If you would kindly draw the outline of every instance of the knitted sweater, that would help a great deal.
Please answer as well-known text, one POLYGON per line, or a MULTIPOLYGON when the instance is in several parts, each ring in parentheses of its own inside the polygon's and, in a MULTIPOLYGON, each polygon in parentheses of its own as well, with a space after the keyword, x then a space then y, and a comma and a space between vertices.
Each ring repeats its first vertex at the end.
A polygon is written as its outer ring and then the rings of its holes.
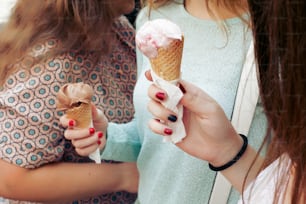
MULTIPOLYGON (((173 144, 164 142, 162 137, 154 134, 148 127, 148 121, 153 117, 147 110, 148 97, 147 90, 150 83, 144 76, 144 71, 150 68, 149 60, 138 51, 137 60, 139 78, 134 91, 135 116, 133 121, 124 125, 110 124, 108 130, 108 138, 106 146, 101 158, 128 161, 137 161, 140 177, 138 200, 141 204, 158 204, 162 203, 171 204, 208 203, 215 178, 215 173, 210 170, 206 162, 188 155, 173 144)), ((184 34, 184 47, 182 65, 182 78, 195 84, 204 90, 221 105, 229 119, 232 115, 236 93, 242 68, 252 35, 246 24, 238 17, 225 20, 226 30, 221 29, 225 27, 211 20, 200 20, 190 15, 185 9, 181 0, 174 2, 151 12, 150 19, 167 18, 180 26, 184 34)), ((250 144, 256 146, 260 143, 265 132, 266 119, 259 104, 256 109, 249 135, 250 144)), ((146 8, 139 13, 136 25, 138 29, 148 18, 148 13, 146 8)), ((233 191, 229 203, 237 203, 238 193, 233 191)))

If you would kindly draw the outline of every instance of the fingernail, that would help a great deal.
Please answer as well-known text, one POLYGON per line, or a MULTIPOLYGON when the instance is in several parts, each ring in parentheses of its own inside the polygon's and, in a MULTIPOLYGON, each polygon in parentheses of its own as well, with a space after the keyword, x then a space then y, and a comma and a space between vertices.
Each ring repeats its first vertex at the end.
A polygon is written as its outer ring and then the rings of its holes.
POLYGON ((103 132, 98 132, 98 138, 102 138, 103 136, 103 132))
POLYGON ((185 88, 180 84, 179 83, 179 87, 181 91, 185 94, 186 92, 185 88))
POLYGON ((165 127, 164 132, 166 135, 171 135, 172 134, 172 130, 168 128, 166 128, 165 127))
POLYGON ((93 128, 89 128, 89 132, 91 136, 92 135, 95 133, 95 129, 93 128))
POLYGON ((73 120, 69 120, 68 125, 69 127, 73 127, 75 125, 75 121, 73 120))
POLYGON ((165 98, 165 93, 161 92, 157 92, 159 93, 156 93, 155 97, 156 95, 156 99, 157 98, 160 100, 164 100, 165 98))
POLYGON ((177 117, 174 115, 169 115, 168 118, 168 120, 172 122, 176 122, 177 121, 177 117))
POLYGON ((99 141, 98 139, 97 144, 100 145, 101 143, 100 139, 99 141))

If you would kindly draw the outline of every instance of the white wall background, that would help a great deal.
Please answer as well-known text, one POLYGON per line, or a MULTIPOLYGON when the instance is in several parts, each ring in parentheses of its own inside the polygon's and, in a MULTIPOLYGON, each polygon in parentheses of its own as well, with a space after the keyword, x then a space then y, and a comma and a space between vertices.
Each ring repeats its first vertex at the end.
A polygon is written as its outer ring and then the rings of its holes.
POLYGON ((7 20, 10 14, 11 10, 11 9, 15 4, 17 0, 0 0, 0 24, 5 23, 7 20))

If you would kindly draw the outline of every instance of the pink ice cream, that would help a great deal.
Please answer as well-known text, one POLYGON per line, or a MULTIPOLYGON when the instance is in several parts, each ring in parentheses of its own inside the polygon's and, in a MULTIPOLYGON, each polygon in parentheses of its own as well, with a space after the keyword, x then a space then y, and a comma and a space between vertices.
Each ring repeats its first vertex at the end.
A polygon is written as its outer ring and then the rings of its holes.
POLYGON ((182 40, 183 35, 180 28, 175 24, 168 20, 164 19, 155 19, 157 20, 148 21, 137 31, 136 36, 136 44, 140 51, 149 58, 153 58, 157 57, 158 52, 158 48, 162 47, 163 48, 167 48, 168 45, 174 40, 182 40))
POLYGON ((179 26, 166 19, 155 19, 157 20, 148 21, 140 28, 136 34, 136 44, 140 51, 149 58, 153 83, 162 88, 167 92, 168 99, 160 103, 178 115, 178 120, 174 123, 168 124, 173 131, 172 135, 168 137, 165 137, 165 141, 176 143, 181 141, 186 136, 186 132, 182 121, 183 111, 183 106, 179 102, 183 95, 177 84, 181 77, 181 60, 183 55, 184 37, 179 26))

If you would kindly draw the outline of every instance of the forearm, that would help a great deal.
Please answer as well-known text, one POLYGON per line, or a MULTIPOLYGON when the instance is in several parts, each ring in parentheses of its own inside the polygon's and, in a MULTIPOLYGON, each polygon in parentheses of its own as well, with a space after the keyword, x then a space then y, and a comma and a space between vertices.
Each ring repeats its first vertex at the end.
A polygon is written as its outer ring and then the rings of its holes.
POLYGON ((230 182, 236 190, 237 190, 241 193, 250 183, 252 181, 255 179, 261 167, 263 162, 263 158, 260 156, 256 157, 256 151, 250 146, 248 146, 245 153, 243 155, 234 165, 220 172, 230 181, 230 182), (245 180, 245 184, 244 189, 243 188, 243 184, 245 180), (246 180, 244 179, 247 175, 247 179, 246 180), (256 159, 255 162, 254 161, 255 157, 256 159), (252 168, 250 170, 251 164, 252 168), (252 166, 253 161, 254 163, 252 166))
POLYGON ((1 178, 0 196, 16 200, 24 200, 45 202, 52 201, 69 201, 101 194, 112 191, 122 190, 122 176, 120 166, 113 167, 117 164, 103 164, 99 165, 93 164, 87 164, 59 163, 47 165, 36 169, 27 169, 21 168, 0 160, 1 172, 0 178, 1 178))

